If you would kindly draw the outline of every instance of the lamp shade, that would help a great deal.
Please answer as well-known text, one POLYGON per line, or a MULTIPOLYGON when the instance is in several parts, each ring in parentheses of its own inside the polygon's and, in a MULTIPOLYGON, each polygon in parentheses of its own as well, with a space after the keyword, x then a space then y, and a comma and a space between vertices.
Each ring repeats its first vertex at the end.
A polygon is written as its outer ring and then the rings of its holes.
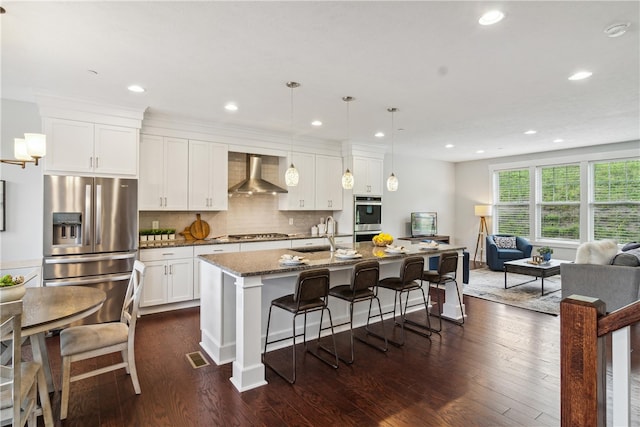
POLYGON ((28 154, 27 149, 26 142, 24 139, 16 138, 14 140, 14 156, 17 160, 24 161, 31 161, 32 157, 28 154))
POLYGON ((44 134, 32 133, 24 133, 25 137, 27 152, 31 157, 36 158, 44 157, 46 154, 46 137, 44 134))
POLYGON ((492 216, 492 206, 490 205, 476 205, 474 206, 475 216, 482 217, 488 217, 492 216))

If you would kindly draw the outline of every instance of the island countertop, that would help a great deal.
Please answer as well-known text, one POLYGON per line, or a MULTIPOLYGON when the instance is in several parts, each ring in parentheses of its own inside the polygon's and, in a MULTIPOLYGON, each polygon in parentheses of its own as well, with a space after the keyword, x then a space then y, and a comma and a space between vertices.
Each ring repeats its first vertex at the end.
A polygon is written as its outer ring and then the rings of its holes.
POLYGON ((437 256, 444 252, 463 250, 467 247, 456 245, 440 244, 438 248, 425 250, 418 244, 405 245, 406 253, 386 253, 384 247, 378 247, 369 242, 354 243, 348 248, 357 250, 361 257, 355 258, 338 258, 335 253, 327 250, 321 250, 314 252, 299 252, 292 249, 280 249, 266 250, 238 253, 228 253, 208 255, 200 255, 199 258, 206 262, 216 266, 226 272, 239 277, 259 276, 318 268, 326 268, 356 264, 361 261, 375 259, 380 261, 389 260, 395 260, 413 255, 426 256, 437 256), (283 265, 279 263, 280 257, 285 254, 304 257, 305 262, 299 265, 283 265))

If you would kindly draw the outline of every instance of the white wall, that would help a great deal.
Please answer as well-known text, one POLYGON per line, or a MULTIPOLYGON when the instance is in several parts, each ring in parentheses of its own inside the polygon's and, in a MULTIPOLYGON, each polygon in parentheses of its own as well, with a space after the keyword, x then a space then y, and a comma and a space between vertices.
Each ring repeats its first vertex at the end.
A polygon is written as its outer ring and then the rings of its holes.
MULTIPOLYGON (((608 144, 575 149, 561 150, 550 152, 466 162, 455 164, 455 228, 456 243, 467 245, 472 259, 474 254, 480 219, 474 216, 474 204, 487 204, 492 202, 490 166, 524 161, 544 163, 544 161, 564 157, 577 160, 587 155, 600 154, 604 157, 611 158, 616 152, 635 151, 640 158, 640 141, 627 142, 608 144)), ((554 257, 571 260, 575 258, 575 248, 565 248, 554 248, 554 257)), ((490 234, 493 230, 490 217, 488 223, 490 234)))
MULTIPOLYGON (((0 178, 6 181, 6 231, 0 233, 0 269, 15 274, 8 270, 17 268, 27 269, 40 268, 42 256, 42 219, 43 199, 42 195, 43 181, 43 165, 35 166, 29 163, 24 170, 15 165, 1 164, 0 169, 0 178)), ((42 123, 36 104, 2 99, 0 115, 1 119, 1 138, 0 145, 2 159, 14 159, 13 148, 14 138, 23 136, 25 132, 42 133, 42 123)))
POLYGON ((385 155, 384 166, 383 223, 383 230, 395 237, 410 236, 410 213, 416 211, 434 211, 438 213, 438 233, 444 235, 450 235, 453 243, 460 243, 455 228, 455 168, 453 163, 434 160, 417 158, 413 156, 401 155, 395 154, 394 162, 395 168, 394 172, 400 183, 397 192, 390 192, 386 190, 386 180, 391 172, 391 159, 389 154, 385 155))

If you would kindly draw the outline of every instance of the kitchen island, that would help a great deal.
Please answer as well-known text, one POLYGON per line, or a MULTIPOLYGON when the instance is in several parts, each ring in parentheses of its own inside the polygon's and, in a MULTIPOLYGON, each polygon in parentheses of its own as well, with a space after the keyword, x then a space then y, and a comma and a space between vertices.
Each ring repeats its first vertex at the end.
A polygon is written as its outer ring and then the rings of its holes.
MULTIPOLYGON (((260 361, 266 325, 266 318, 271 300, 285 294, 293 293, 299 271, 318 268, 328 268, 331 273, 331 286, 349 283, 351 270, 354 264, 361 261, 375 259, 380 262, 380 278, 398 275, 402 260, 408 256, 417 255, 429 258, 451 250, 460 253, 458 269, 462 269, 462 252, 466 247, 441 244, 438 249, 423 250, 418 244, 408 245, 405 253, 388 254, 385 249, 366 242, 351 245, 363 256, 353 259, 340 259, 331 251, 321 250, 301 253, 290 249, 281 249, 209 255, 201 255, 200 270, 201 308, 201 346, 217 364, 233 363, 231 381, 240 392, 266 384, 264 366, 260 361), (282 266, 278 261, 283 254, 305 256, 305 263, 293 266, 282 266)), ((459 305, 455 285, 449 283, 445 290, 445 302, 443 306, 443 316, 460 321, 464 315, 464 307, 459 305)), ((330 298, 329 303, 336 324, 348 319, 348 304, 330 298)), ((272 320, 272 332, 283 337, 291 335, 290 317, 272 320)), ((385 312, 393 309, 394 294, 381 288, 379 296, 385 312)), ((354 328, 366 324, 366 309, 354 313, 354 328)), ((284 345, 290 345, 290 341, 284 341, 284 345)))

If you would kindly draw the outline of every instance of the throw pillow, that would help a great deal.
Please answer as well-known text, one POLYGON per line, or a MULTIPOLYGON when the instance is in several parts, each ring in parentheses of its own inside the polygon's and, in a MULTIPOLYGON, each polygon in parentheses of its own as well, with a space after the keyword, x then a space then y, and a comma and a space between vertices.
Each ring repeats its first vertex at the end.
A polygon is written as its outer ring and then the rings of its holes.
POLYGON ((604 265, 611 264, 612 259, 615 257, 618 251, 617 241, 608 239, 604 240, 591 242, 586 242, 580 245, 577 249, 575 263, 580 264, 599 264, 604 265))
POLYGON ((621 252, 615 256, 612 262, 612 265, 619 266, 625 266, 636 267, 640 266, 640 253, 636 256, 628 252, 621 252))
POLYGON ((512 237, 502 236, 494 236, 494 240, 496 244, 497 247, 503 249, 515 249, 517 248, 516 243, 516 237, 510 236, 512 237))
POLYGON ((621 251, 625 252, 633 249, 640 248, 640 243, 636 242, 631 242, 626 244, 622 247, 621 251))

